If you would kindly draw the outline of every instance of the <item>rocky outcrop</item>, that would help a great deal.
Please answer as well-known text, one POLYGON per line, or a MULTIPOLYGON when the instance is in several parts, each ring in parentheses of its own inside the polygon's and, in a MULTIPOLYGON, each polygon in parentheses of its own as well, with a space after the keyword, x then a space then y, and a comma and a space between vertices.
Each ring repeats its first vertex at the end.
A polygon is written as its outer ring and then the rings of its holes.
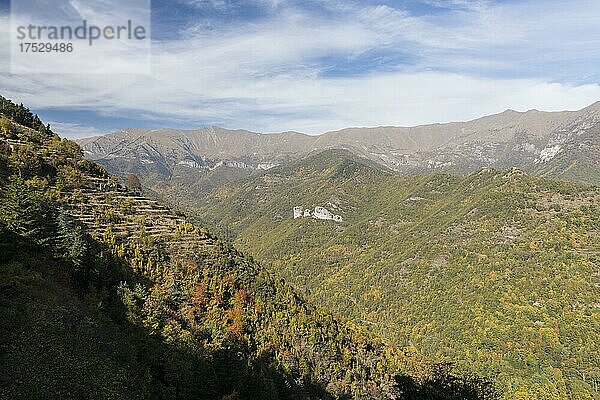
POLYGON ((296 206, 293 210, 293 215, 294 219, 305 217, 313 218, 319 220, 331 220, 337 222, 343 222, 343 217, 339 215, 334 214, 325 207, 318 206, 314 208, 314 210, 309 209, 305 209, 301 206, 296 206))

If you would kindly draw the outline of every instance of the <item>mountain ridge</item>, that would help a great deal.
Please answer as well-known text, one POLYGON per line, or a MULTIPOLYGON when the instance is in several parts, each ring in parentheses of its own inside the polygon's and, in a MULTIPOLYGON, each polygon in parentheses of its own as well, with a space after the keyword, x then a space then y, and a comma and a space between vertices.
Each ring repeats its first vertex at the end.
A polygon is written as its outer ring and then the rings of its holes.
POLYGON ((598 326, 600 276, 597 270, 600 191, 597 186, 551 180, 529 175, 517 168, 503 170, 483 169, 465 176, 434 173, 410 177, 381 173, 374 176, 354 166, 346 169, 349 173, 338 173, 340 166, 365 163, 359 158, 356 162, 339 151, 327 151, 284 166, 273 168, 211 192, 198 194, 189 211, 209 226, 226 234, 233 243, 251 252, 314 301, 343 314, 396 343, 414 345, 436 360, 459 359, 461 366, 492 374, 507 398, 594 398, 598 395, 595 383, 588 387, 577 370, 584 368, 588 377, 596 376, 597 350, 588 350, 598 326), (294 206, 309 208, 321 206, 344 217, 341 223, 291 217, 294 206))
MULTIPOLYGON (((439 123, 412 127, 399 127, 385 126, 369 128, 347 128, 314 136, 296 132, 264 134, 242 130, 231 130, 215 127, 193 130, 164 129, 160 130, 124 130, 106 136, 87 139, 80 141, 87 158, 101 162, 112 172, 122 176, 127 173, 147 174, 147 170, 153 170, 153 178, 168 182, 181 165, 192 175, 224 165, 238 169, 261 170, 295 161, 315 151, 334 148, 345 149, 383 165, 399 174, 410 175, 433 172, 466 173, 485 167, 504 168, 517 167, 546 176, 552 176, 553 167, 542 168, 561 152, 573 153, 571 149, 584 148, 596 153, 600 135, 600 101, 578 111, 546 112, 531 110, 524 112, 509 111, 464 122, 439 123), (583 135, 589 139, 580 140, 583 135)), ((572 174, 590 183, 599 182, 600 177, 596 174, 586 178, 584 172, 572 174)))
POLYGON ((344 128, 329 130, 322 133, 312 134, 292 130, 279 132, 263 132, 253 131, 241 128, 227 128, 217 125, 210 125, 193 129, 159 128, 147 129, 132 127, 123 128, 115 132, 78 139, 76 141, 84 144, 94 140, 95 138, 109 136, 117 134, 122 131, 128 131, 137 130, 149 132, 173 131, 180 132, 201 132, 205 130, 222 130, 232 132, 240 132, 258 135, 278 135, 291 134, 312 137, 316 137, 325 135, 329 133, 357 129, 378 129, 383 128, 406 129, 454 124, 463 124, 508 114, 525 115, 534 113, 541 114, 572 114, 587 111, 596 111, 600 112, 600 100, 589 105, 577 110, 548 111, 535 109, 529 109, 525 111, 520 111, 509 108, 503 111, 483 116, 465 120, 455 120, 444 122, 437 122, 415 125, 385 125, 363 126, 349 126, 344 128))

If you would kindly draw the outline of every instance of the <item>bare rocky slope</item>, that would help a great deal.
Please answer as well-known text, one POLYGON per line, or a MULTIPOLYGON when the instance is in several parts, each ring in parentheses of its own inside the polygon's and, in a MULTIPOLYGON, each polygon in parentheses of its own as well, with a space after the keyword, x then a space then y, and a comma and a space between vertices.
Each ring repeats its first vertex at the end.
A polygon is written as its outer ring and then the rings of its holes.
POLYGON ((398 173, 412 175, 435 172, 466 173, 485 167, 501 168, 518 167, 539 175, 597 184, 599 165, 600 101, 579 111, 547 112, 532 110, 525 112, 507 111, 471 121, 408 127, 350 128, 314 136, 293 132, 262 134, 241 130, 232 131, 217 127, 189 130, 162 129, 158 130, 127 129, 105 136, 80 140, 87 158, 101 162, 114 174, 135 173, 149 181, 169 184, 177 175, 194 176, 194 180, 221 167, 232 168, 242 175, 255 170, 268 169, 326 149, 344 149, 377 162, 398 173))

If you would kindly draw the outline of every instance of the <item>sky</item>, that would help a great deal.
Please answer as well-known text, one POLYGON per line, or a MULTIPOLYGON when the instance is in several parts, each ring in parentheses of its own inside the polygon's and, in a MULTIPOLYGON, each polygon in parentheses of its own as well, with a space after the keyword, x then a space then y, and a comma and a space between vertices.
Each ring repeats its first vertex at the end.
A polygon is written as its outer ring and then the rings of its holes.
MULTIPOLYGON (((522 111, 533 109, 549 111, 580 109, 600 99, 600 0, 409 0, 403 1, 381 0, 153 0, 152 5, 152 57, 150 74, 37 74, 10 74, 0 65, 0 94, 29 106, 61 134, 76 139, 130 127, 194 129, 211 125, 262 132, 296 131, 313 134, 354 126, 410 126, 429 123, 467 120, 511 109, 522 111)), ((7 36, 7 0, 0 0, 0 36, 7 36)), ((53 0, 53 4, 61 4, 79 9, 87 0, 53 0)))

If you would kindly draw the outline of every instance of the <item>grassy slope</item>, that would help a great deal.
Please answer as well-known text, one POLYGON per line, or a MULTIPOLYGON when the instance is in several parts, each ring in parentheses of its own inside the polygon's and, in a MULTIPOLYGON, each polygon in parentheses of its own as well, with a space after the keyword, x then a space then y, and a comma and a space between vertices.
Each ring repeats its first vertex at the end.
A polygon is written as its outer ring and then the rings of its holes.
POLYGON ((598 398, 600 324, 598 267, 600 196, 598 189, 525 176, 518 172, 483 171, 463 178, 439 175, 410 178, 392 177, 341 152, 326 152, 294 165, 263 174, 242 186, 224 187, 210 194, 209 206, 195 210, 208 225, 231 230, 239 246, 253 252, 316 302, 360 321, 400 345, 412 345, 437 360, 458 360, 462 368, 473 367, 478 373, 495 378, 509 396, 529 395, 541 398, 598 398), (305 219, 293 220, 290 213, 294 205, 309 207, 335 205, 346 220, 341 224, 305 219))

